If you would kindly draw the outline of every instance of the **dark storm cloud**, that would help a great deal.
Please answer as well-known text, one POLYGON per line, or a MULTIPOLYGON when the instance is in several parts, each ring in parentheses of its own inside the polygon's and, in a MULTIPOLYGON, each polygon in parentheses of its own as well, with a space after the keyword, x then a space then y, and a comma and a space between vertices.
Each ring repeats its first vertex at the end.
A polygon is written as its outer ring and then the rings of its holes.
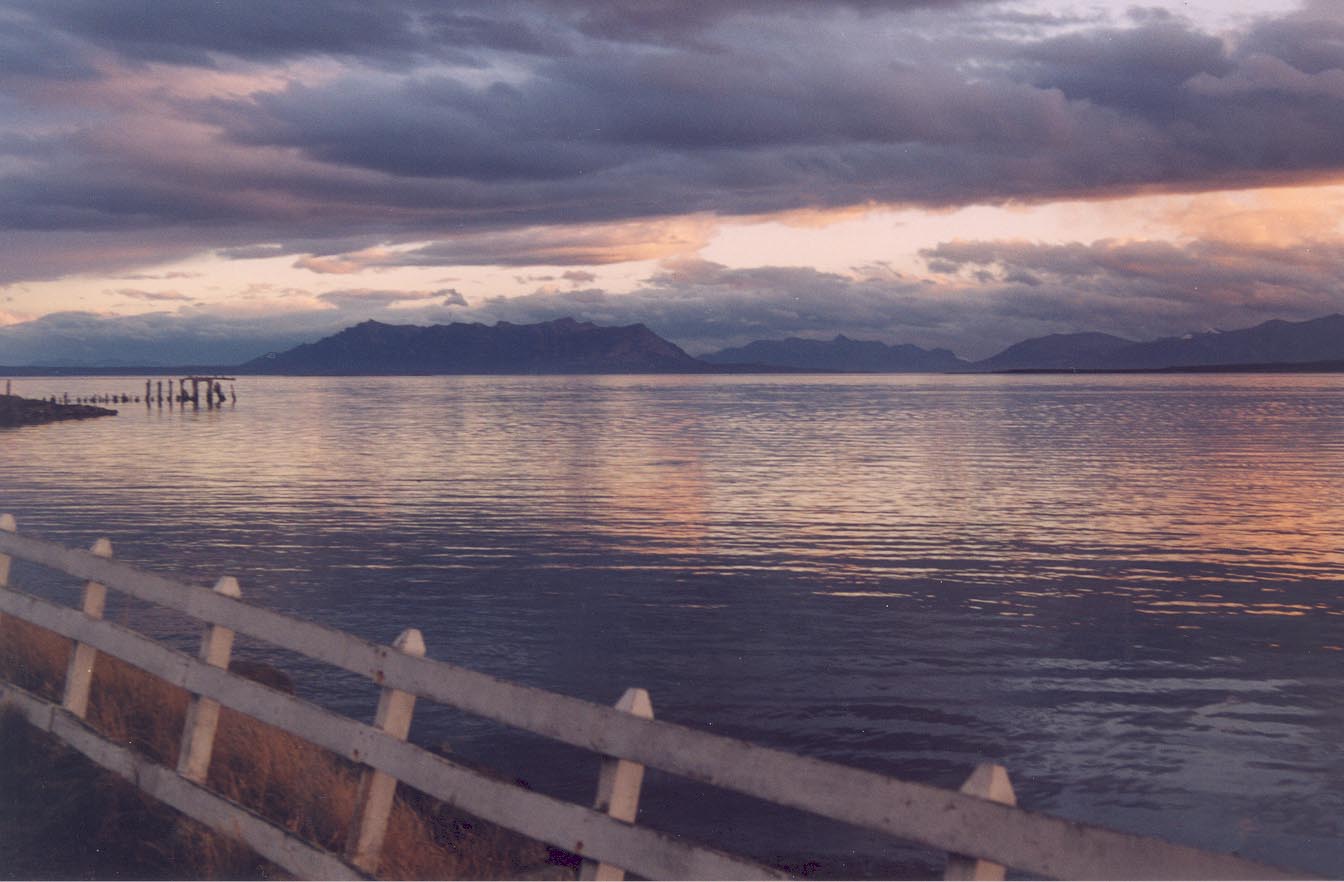
MULTIPOLYGON (((0 102, 15 111, 0 129, 0 227, 9 232, 80 230, 118 244, 137 230, 172 248, 231 249, 231 256, 332 255, 393 243, 428 242, 408 262, 525 265, 551 259, 521 244, 512 252, 466 236, 698 213, 729 215, 879 203, 937 206, 1111 195, 1158 189, 1191 191, 1322 178, 1344 172, 1344 59, 1338 49, 1344 11, 1319 3, 1222 40, 1171 14, 1135 13, 1128 27, 1029 19, 983 2, 699 2, 365 3, 354 0, 275 4, 109 0, 33 0, 11 4, 4 14, 26 44, 2 61, 59 79, 64 71, 102 71, 87 90, 0 86, 0 102), (159 61, 259 79, 249 94, 172 91, 175 72, 106 62, 108 52, 137 61, 159 61), (322 74, 277 77, 275 63, 317 58, 322 74)), ((27 255, 9 235, 0 247, 5 266, 63 267, 59 254, 27 255)), ((71 254, 72 268, 95 258, 90 247, 71 254)), ((109 266, 124 266, 122 247, 108 247, 109 266)))
MULTIPOLYGON (((543 0, 539 4, 567 18, 583 34, 604 39, 665 42, 674 41, 705 30, 725 19, 786 11, 793 14, 813 15, 823 7, 812 0, 543 0)), ((842 7, 872 13, 931 8, 953 9, 983 4, 987 0, 845 0, 824 5, 834 8, 842 7)))
POLYGON ((86 60, 84 51, 78 42, 58 31, 45 28, 30 20, 7 14, 0 8, 0 75, 8 77, 28 77, 76 80, 94 76, 95 70, 86 60))
POLYGON ((1326 2, 1307 3, 1307 8, 1293 16, 1262 21, 1241 44, 1240 53, 1248 55, 1257 54, 1279 59, 1297 70, 1313 75, 1344 68, 1344 23, 1338 16, 1338 10, 1326 2))
MULTIPOLYGON (((722 20, 746 14, 815 14, 815 5, 803 0, 547 0, 529 3, 492 0, 443 3, 432 0, 293 0, 281 3, 222 3, 217 0, 176 0, 168 5, 144 0, 16 0, 11 5, 41 23, 136 60, 213 67, 223 55, 256 62, 319 55, 357 58, 376 65, 412 63, 414 56, 449 57, 459 62, 472 56, 462 53, 480 49, 533 54, 565 53, 564 29, 603 40, 666 41, 687 37, 722 20)), ((851 0, 827 5, 872 11, 969 6, 986 0, 851 0)))
POLYGON ((364 2, 360 0, 300 0, 284 3, 221 3, 214 0, 175 0, 171 4, 145 0, 28 0, 15 4, 37 20, 134 59, 209 66, 213 64, 207 53, 224 53, 252 60, 288 57, 316 53, 351 54, 372 51, 407 51, 418 44, 408 4, 364 2))
POLYGON ((1032 44, 1023 50, 1023 70, 1035 87, 1060 90, 1070 100, 1091 102, 1142 118, 1171 120, 1183 103, 1182 85, 1199 75, 1224 76, 1234 67, 1218 37, 1197 32, 1177 21, 1162 19, 1124 30, 1109 28, 1069 34, 1032 44))

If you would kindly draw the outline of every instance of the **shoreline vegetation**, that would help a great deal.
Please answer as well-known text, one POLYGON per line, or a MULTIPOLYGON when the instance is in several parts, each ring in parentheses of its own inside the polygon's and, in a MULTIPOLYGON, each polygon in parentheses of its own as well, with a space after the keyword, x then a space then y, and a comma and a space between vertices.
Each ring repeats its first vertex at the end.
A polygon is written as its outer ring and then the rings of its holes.
MULTIPOLYGON (((0 879, 98 878, 103 879, 285 879, 289 876, 238 843, 175 812, 8 712, 0 717, 0 879)), ((224 707, 207 784, 211 789, 339 855, 355 806, 360 769, 323 749, 224 707)), ((479 820, 403 785, 399 788, 377 878, 406 879, 574 879, 578 861, 574 856, 479 820)), ((170 768, 175 766, 188 697, 185 691, 114 658, 97 655, 88 720, 93 728, 170 768)), ((59 703, 70 649, 70 640, 12 617, 0 617, 0 678, 59 703)), ((293 691, 287 674, 265 665, 240 662, 232 670, 271 687, 293 691)))
POLYGON ((7 428, 32 425, 38 425, 67 420, 84 419, 117 415, 118 411, 90 405, 57 403, 45 400, 24 398, 16 395, 0 394, 0 428, 7 428))

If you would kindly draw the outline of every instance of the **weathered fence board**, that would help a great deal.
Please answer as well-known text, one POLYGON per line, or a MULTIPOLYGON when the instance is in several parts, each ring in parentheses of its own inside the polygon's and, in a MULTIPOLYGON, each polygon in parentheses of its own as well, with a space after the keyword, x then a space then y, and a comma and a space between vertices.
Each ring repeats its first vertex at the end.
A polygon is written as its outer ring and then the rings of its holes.
MULTIPOLYGON (((622 821, 635 823, 644 773, 644 766, 620 758, 608 757, 603 760, 600 770, 594 809, 622 821)), ((645 689, 628 689, 616 703, 617 710, 647 719, 653 718, 651 698, 645 689)), ((586 859, 580 866, 579 879, 600 882, 623 882, 625 877, 622 868, 586 859)))
MULTIPOLYGON (((1062 820, 984 799, 765 748, 498 679, 443 662, 414 657, 315 624, 294 619, 90 554, 0 530, 0 552, 64 571, 371 678, 382 685, 433 700, 610 757, 619 758, 954 853, 1056 878, 1176 878, 1263 879, 1303 877, 1245 859, 1062 820)), ((623 823, 588 809, 511 788, 428 754, 376 730, 251 684, 188 657, 154 657, 154 673, 399 778, 496 823, 647 876, 740 878, 765 869, 707 849, 689 850, 674 839, 623 823), (636 866, 634 849, 645 850, 636 866)), ((128 642, 114 627, 60 607, 69 617, 0 591, 0 607, 41 615, 63 626, 52 628, 99 647, 101 639, 144 657, 153 654, 142 637, 128 642)))
MULTIPOLYGON (((0 553, 0 587, 8 585, 12 559, 8 554, 0 553)), ((0 514, 0 532, 14 534, 18 528, 16 522, 12 514, 0 514)))
MULTIPOLYGON (((353 864, 371 873, 376 873, 388 822, 394 801, 397 779, 374 768, 366 768, 362 774, 345 855, 353 864)), ((392 737, 404 741, 408 737, 416 696, 396 689, 384 688, 381 692, 374 725, 392 737)), ((394 649, 417 657, 425 655, 425 645, 421 633, 416 629, 406 629, 393 644, 394 649)))
POLYGON ((314 879, 360 879, 367 878, 335 856, 314 847, 240 806, 104 738, 67 711, 0 680, 0 703, 18 709, 34 727, 54 735, 99 765, 134 783, 140 789, 196 820, 239 839, 263 857, 301 878, 314 879))
MULTIPOLYGON (((1006 770, 1002 766, 991 763, 981 763, 969 776, 960 789, 964 793, 1007 805, 1016 805, 1016 797, 1006 770)), ((1000 864, 953 854, 949 856, 945 870, 944 880, 981 880, 985 882, 1001 882, 1005 879, 1006 868, 1000 864)))
MULTIPOLYGON (((96 659, 96 649, 82 643, 76 643, 68 661, 62 706, 76 716, 82 718, 87 714, 93 670, 96 659)), ((106 600, 106 587, 96 581, 89 581, 85 586, 82 597, 82 612, 90 618, 101 619, 104 615, 106 600)), ((107 539, 99 539, 94 544, 90 553, 98 558, 111 558, 112 546, 107 539)))
MULTIPOLYGON (((212 754, 220 708, 219 703, 199 695, 192 695, 186 712, 177 768, 178 773, 197 783, 205 783, 212 754)), ((206 624, 198 657, 206 663, 221 669, 228 669, 235 632, 222 626, 206 624)), ((241 596, 241 588, 233 577, 222 577, 215 586, 214 591, 223 595, 236 598, 241 596)))
POLYGON ((110 622, 89 619, 76 610, 7 589, 0 589, 0 611, 84 642, 169 682, 300 736, 343 757, 375 768, 479 817, 529 836, 652 878, 719 879, 787 878, 784 874, 737 857, 687 843, 659 831, 628 825, 588 808, 515 787, 449 761, 367 725, 234 675, 110 622))

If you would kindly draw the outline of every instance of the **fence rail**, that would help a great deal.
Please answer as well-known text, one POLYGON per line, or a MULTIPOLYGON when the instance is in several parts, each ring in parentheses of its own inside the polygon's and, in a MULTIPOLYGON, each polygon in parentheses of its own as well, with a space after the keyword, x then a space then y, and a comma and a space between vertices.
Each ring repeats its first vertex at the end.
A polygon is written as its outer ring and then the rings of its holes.
POLYGON ((614 708, 520 685, 423 656, 423 640, 411 629, 389 647, 244 603, 232 578, 221 579, 214 590, 182 583, 115 561, 105 539, 86 552, 17 534, 12 517, 0 515, 0 611, 76 640, 61 708, 0 682, 0 700, 15 705, 33 722, 187 814, 242 839, 265 857, 303 877, 348 878, 374 873, 393 790, 398 780, 491 822, 583 856, 582 877, 620 879, 624 870, 651 878, 778 878, 780 871, 634 823, 643 766, 654 768, 949 852, 948 878, 1001 878, 1005 866, 1052 878, 1169 878, 1264 879, 1304 877, 1247 860, 1017 809, 1003 769, 987 765, 977 769, 959 793, 791 754, 653 719, 646 692, 631 689, 614 708), (365 766, 354 830, 343 856, 329 855, 203 788, 220 705, 240 711, 365 766), (595 809, 507 785, 406 742, 415 699, 431 700, 603 755, 595 809), (97 651, 113 655, 192 693, 178 771, 156 766, 93 733, 81 720, 87 703, 87 675, 97 651), (227 672, 228 657, 235 631, 369 678, 383 688, 375 725, 364 724, 227 672), (206 625, 200 652, 195 658, 102 619, 102 593, 108 588, 188 614, 206 625), (7 587, 10 558, 28 561, 86 581, 83 609, 64 607, 7 587))

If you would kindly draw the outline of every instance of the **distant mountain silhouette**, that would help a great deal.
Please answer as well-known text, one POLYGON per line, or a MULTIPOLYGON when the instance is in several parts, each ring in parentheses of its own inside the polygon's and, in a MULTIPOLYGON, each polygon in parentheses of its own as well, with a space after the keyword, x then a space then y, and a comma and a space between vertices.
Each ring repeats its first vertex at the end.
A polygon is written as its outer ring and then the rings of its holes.
POLYGON ((1272 320, 1250 328, 1223 332, 1214 331, 1135 344, 1112 353, 1103 362, 1103 367, 1130 368, 1313 362, 1344 359, 1344 315, 1334 314, 1320 318, 1298 322, 1272 320))
POLYGON ((457 323, 427 326, 393 325, 370 320, 320 340, 247 362, 238 369, 251 373, 321 375, 642 373, 710 371, 714 370, 640 324, 618 327, 605 327, 564 318, 554 321, 523 325, 501 322, 494 325, 457 323))
POLYGON ((1024 341, 974 365, 974 369, 991 371, 1045 369, 1115 370, 1146 370, 1217 365, 1242 367, 1316 362, 1320 363, 1344 361, 1344 315, 1336 314, 1299 322, 1272 320, 1250 328, 1230 331, 1212 331, 1139 343, 1101 333, 1059 334, 1024 341))
POLYGON ((740 347, 728 348, 700 357, 703 361, 720 365, 740 364, 763 365, 808 370, 885 372, 945 372, 965 369, 969 364, 947 349, 928 350, 911 344, 889 345, 878 341, 850 339, 842 334, 829 341, 798 338, 778 340, 758 340, 740 347))
POLYGON ((1109 354, 1137 344, 1127 339, 1099 332, 1084 332, 1067 334, 1054 334, 1019 342, 991 357, 975 363, 974 367, 980 370, 995 371, 1029 369, 1078 369, 1095 367, 1109 354))

